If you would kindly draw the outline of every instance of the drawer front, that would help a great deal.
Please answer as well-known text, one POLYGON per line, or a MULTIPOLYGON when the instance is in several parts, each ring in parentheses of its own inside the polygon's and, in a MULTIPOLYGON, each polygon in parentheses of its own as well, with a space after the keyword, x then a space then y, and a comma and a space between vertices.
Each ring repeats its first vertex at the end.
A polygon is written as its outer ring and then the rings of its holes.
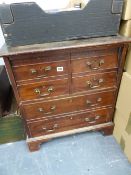
MULTIPOLYGON (((25 53, 17 55, 10 56, 11 65, 14 67, 16 66, 20 66, 34 64, 42 63, 47 62, 57 61, 68 60, 70 57, 70 53, 68 49, 67 50, 63 49, 65 50, 60 49, 62 50, 57 50, 51 51, 51 50, 49 51, 29 53, 25 53)), ((51 45, 51 43, 48 44, 51 45)))
POLYGON ((114 101, 115 91, 110 91, 108 92, 103 92, 94 94, 77 96, 67 98, 63 99, 50 100, 32 104, 28 105, 23 105, 24 112, 24 116, 26 116, 26 120, 34 119, 39 118, 45 118, 50 116, 54 116, 60 114, 72 112, 84 110, 88 110, 93 108, 105 106, 112 106, 112 105, 114 101))
POLYGON ((20 85, 22 86, 18 86, 18 90, 20 97, 22 101, 27 100, 38 99, 43 98, 56 96, 61 95, 69 94, 69 86, 68 79, 59 79, 61 80, 49 81, 43 81, 36 83, 26 84, 20 85))
POLYGON ((71 61, 72 68, 72 72, 73 74, 82 73, 90 72, 99 70, 103 70, 117 68, 118 66, 118 61, 117 54, 115 55, 100 56, 96 57, 88 58, 80 59, 82 58, 78 59, 75 59, 71 61))
POLYGON ((98 47, 94 48, 96 47, 91 48, 87 47, 82 47, 75 49, 77 48, 72 49, 71 54, 71 59, 74 60, 72 59, 86 58, 99 57, 111 55, 112 57, 116 57, 117 56, 119 47, 112 47, 104 46, 106 47, 102 46, 103 47, 99 46, 101 47, 98 47))
POLYGON ((112 108, 107 108, 109 109, 105 109, 90 111, 86 111, 82 113, 78 113, 61 117, 60 118, 58 117, 48 119, 44 119, 41 121, 33 122, 28 124, 29 132, 30 130, 30 134, 33 138, 35 136, 48 135, 48 134, 60 132, 70 130, 84 127, 91 126, 104 123, 111 121, 112 115, 112 108))
POLYGON ((77 77, 73 77, 72 80, 72 92, 74 93, 78 93, 82 91, 87 91, 91 90, 104 89, 116 87, 117 79, 117 73, 115 72, 111 72, 109 73, 102 73, 90 75, 77 77))
POLYGON ((34 64, 30 65, 20 66, 13 67, 13 71, 16 81, 20 81, 34 79, 38 79, 50 77, 66 75, 68 74, 68 61, 59 61, 61 62, 57 61, 59 62, 50 62, 39 64, 34 64))

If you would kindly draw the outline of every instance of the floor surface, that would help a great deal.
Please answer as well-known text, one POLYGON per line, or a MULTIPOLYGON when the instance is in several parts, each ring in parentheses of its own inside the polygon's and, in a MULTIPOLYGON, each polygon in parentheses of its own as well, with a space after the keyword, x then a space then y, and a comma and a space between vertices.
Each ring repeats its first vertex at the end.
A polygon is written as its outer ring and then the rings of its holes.
POLYGON ((23 141, 7 144, 0 145, 0 175, 131 175, 131 165, 126 158, 119 146, 116 142, 113 136, 109 136, 103 137, 100 133, 90 132, 74 135, 66 137, 55 139, 41 145, 41 150, 36 152, 30 153, 24 140, 23 141))

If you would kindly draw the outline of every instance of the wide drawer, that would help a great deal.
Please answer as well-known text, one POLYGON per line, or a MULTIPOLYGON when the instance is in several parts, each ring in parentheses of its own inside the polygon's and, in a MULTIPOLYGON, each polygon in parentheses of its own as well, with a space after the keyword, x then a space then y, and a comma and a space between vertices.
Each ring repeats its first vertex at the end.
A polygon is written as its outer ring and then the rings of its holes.
POLYGON ((56 96, 61 95, 69 94, 69 86, 68 79, 57 79, 59 80, 46 81, 42 81, 34 83, 26 84, 25 84, 18 86, 18 90, 20 97, 22 101, 27 100, 38 99, 43 98, 56 96))
POLYGON ((21 66, 17 66, 13 67, 13 70, 14 76, 17 82, 25 80, 36 79, 38 79, 50 77, 66 75, 68 74, 68 61, 59 61, 53 62, 53 61, 51 62, 46 62, 38 64, 33 64, 21 66))
POLYGON ((35 103, 24 105, 23 106, 24 115, 26 119, 27 120, 39 118, 41 118, 58 115, 58 114, 62 114, 72 112, 85 110, 94 108, 99 107, 112 105, 114 102, 115 91, 107 91, 109 92, 104 92, 87 95, 76 96, 60 99, 51 100, 43 101, 35 103))
POLYGON ((73 115, 68 115, 61 117, 57 117, 48 119, 44 119, 40 121, 29 123, 28 122, 28 126, 30 133, 31 137, 44 135, 48 135, 48 134, 60 132, 74 129, 79 128, 96 125, 99 124, 105 123, 111 121, 112 115, 112 108, 109 108, 105 109, 104 107, 104 109, 88 111, 89 112, 85 111, 81 113, 71 114, 73 115))
POLYGON ((107 73, 100 73, 89 75, 76 77, 72 77, 72 92, 74 93, 78 93, 82 91, 87 91, 91 90, 104 89, 116 87, 117 79, 117 72, 109 72, 107 73))
POLYGON ((73 74, 82 73, 86 73, 94 71, 103 70, 117 68, 118 66, 118 62, 117 53, 113 55, 100 56, 92 57, 88 58, 88 57, 83 59, 81 58, 75 59, 71 61, 72 68, 72 72, 73 74))

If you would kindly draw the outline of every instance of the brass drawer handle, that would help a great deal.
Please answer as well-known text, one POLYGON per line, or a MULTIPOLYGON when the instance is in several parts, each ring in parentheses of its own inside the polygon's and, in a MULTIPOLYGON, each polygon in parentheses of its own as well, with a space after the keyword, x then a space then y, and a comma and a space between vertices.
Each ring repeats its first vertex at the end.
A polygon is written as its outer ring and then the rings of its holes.
POLYGON ((50 93, 52 93, 54 91, 54 87, 52 86, 51 86, 46 90, 50 93))
POLYGON ((92 89, 94 89, 100 87, 101 85, 104 81, 105 80, 101 78, 97 80, 92 80, 94 81, 94 85, 93 82, 89 80, 90 81, 86 81, 86 82, 89 88, 90 87, 92 89))
POLYGON ((86 63, 89 68, 93 70, 97 70, 101 68, 101 65, 105 63, 104 60, 105 59, 101 59, 99 62, 95 61, 91 62, 88 62, 86 63), (97 65, 97 66, 94 65, 98 64, 97 65))
POLYGON ((53 107, 52 105, 50 109, 53 111, 57 110, 56 109, 56 106, 54 104, 53 107))
POLYGON ((54 129, 51 129, 47 130, 47 132, 52 132, 56 130, 54 129))
POLYGON ((40 89, 36 88, 34 91, 35 93, 40 94, 41 93, 40 89))
POLYGON ((85 121, 88 122, 91 120, 89 118, 85 118, 85 121))
MULTIPOLYGON (((52 70, 52 67, 50 66, 45 66, 47 67, 43 68, 44 72, 47 72, 44 74, 35 76, 38 78, 46 77, 48 75, 46 73, 52 70)), ((30 69, 30 71, 32 75, 36 75, 38 73, 36 69, 30 69)))
POLYGON ((58 128, 58 124, 54 124, 53 128, 58 128))
POLYGON ((94 107, 92 106, 97 106, 102 100, 102 98, 100 96, 96 101, 96 103, 92 104, 94 103, 89 100, 86 100, 86 104, 89 106, 94 107))
POLYGON ((37 78, 41 78, 47 76, 46 74, 41 75, 37 75, 38 71, 35 69, 30 69, 30 71, 32 75, 36 75, 37 78))
POLYGON ((46 127, 42 127, 42 130, 47 130, 47 128, 46 127))
POLYGON ((51 132, 55 131, 56 128, 58 128, 58 124, 54 124, 53 128, 52 129, 48 129, 47 132, 51 132))
POLYGON ((96 120, 100 119, 101 115, 100 117, 99 115, 95 117, 95 121, 96 120))
POLYGON ((41 129, 44 130, 47 132, 52 132, 56 129, 52 128, 54 129, 48 129, 44 127, 41 129))
POLYGON ((30 70, 32 74, 36 74, 37 72, 37 70, 35 69, 30 69, 30 70))
POLYGON ((48 76, 47 73, 48 72, 52 70, 52 67, 50 66, 47 66, 41 70, 44 70, 45 74, 39 75, 36 77, 40 78, 48 76))
POLYGON ((87 118, 89 117, 85 118, 85 121, 91 123, 95 123, 96 121, 96 120, 100 119, 100 116, 99 115, 94 118, 87 118))
POLYGON ((44 109, 42 108, 38 108, 39 113, 40 112, 44 112, 44 109))
POLYGON ((52 111, 49 112, 47 112, 43 109, 45 108, 38 108, 38 111, 45 114, 46 115, 52 114, 56 109, 56 106, 54 104, 53 106, 51 106, 50 110, 52 111))
POLYGON ((50 66, 46 66, 44 69, 45 72, 48 72, 52 70, 52 67, 50 66))
POLYGON ((42 94, 40 89, 38 88, 37 87, 34 91, 35 93, 40 95, 42 97, 48 96, 54 91, 54 87, 52 86, 51 86, 49 87, 48 87, 47 91, 49 92, 47 93, 43 94, 45 93, 42 94))

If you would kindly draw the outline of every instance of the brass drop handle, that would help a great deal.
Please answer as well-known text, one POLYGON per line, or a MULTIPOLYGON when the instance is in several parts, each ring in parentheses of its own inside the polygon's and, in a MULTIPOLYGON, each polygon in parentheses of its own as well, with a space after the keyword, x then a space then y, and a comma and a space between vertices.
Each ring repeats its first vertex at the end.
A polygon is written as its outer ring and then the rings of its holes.
POLYGON ((53 106, 52 105, 50 109, 52 110, 50 111, 55 111, 56 110, 56 106, 54 105, 53 106))
POLYGON ((41 78, 47 76, 46 74, 41 75, 37 75, 38 71, 35 69, 30 69, 30 71, 32 75, 36 75, 36 78, 41 78))
POLYGON ((47 132, 51 132, 55 131, 56 128, 58 128, 58 124, 54 124, 53 128, 52 129, 48 129, 47 132))
POLYGON ((58 129, 58 124, 54 124, 53 129, 49 129, 48 131, 46 127, 41 128, 44 130, 47 130, 47 132, 49 132, 54 131, 57 127, 58 129))
POLYGON ((50 66, 46 66, 44 69, 45 72, 51 71, 52 69, 52 67, 50 66))
POLYGON ((58 124, 54 124, 53 128, 58 128, 58 124))
POLYGON ((52 93, 54 91, 54 87, 52 86, 50 86, 47 91, 50 93, 52 93))
POLYGON ((47 66, 42 69, 43 71, 44 69, 45 74, 39 75, 36 77, 39 78, 46 77, 48 75, 46 73, 52 70, 52 67, 51 66, 47 66))
POLYGON ((30 69, 30 70, 32 74, 36 74, 37 72, 37 70, 35 69, 30 69))
POLYGON ((96 121, 96 120, 100 119, 100 116, 98 115, 94 118, 85 118, 85 121, 91 123, 95 123, 96 121))
POLYGON ((52 114, 56 109, 56 106, 54 105, 52 105, 50 109, 51 111, 50 112, 46 112, 43 107, 42 109, 41 107, 37 109, 39 110, 38 111, 45 114, 46 115, 52 114))
POLYGON ((55 131, 56 128, 58 128, 58 124, 54 124, 53 128, 52 129, 48 129, 47 132, 51 132, 55 131))
POLYGON ((40 112, 44 112, 44 109, 42 108, 38 108, 39 113, 40 112))
POLYGON ((51 66, 47 66, 42 69, 43 71, 44 69, 45 74, 40 75, 36 76, 39 78, 46 77, 47 76, 47 72, 53 69, 52 68, 51 66))
POLYGON ((102 116, 97 115, 95 118, 95 120, 101 119, 99 118, 102 116))
POLYGON ((93 84, 93 82, 89 80, 90 81, 86 81, 86 82, 89 88, 90 87, 92 89, 94 89, 100 87, 101 85, 104 81, 105 80, 101 78, 97 80, 94 81, 97 82, 93 84))
POLYGON ((37 88, 33 91, 37 94, 41 94, 41 93, 40 89, 37 88))
POLYGON ((96 61, 90 62, 89 61, 86 63, 89 68, 93 70, 97 70, 101 68, 101 65, 105 63, 104 60, 105 59, 101 59, 98 63, 96 61), (99 65, 95 67, 94 65, 97 63, 99 65))
POLYGON ((54 91, 54 87, 53 86, 49 86, 51 87, 48 87, 47 91, 49 92, 47 93, 41 93, 41 90, 38 88, 37 87, 34 91, 35 93, 40 95, 42 97, 48 96, 54 91))
POLYGON ((47 128, 45 127, 41 128, 44 130, 47 130, 47 128))
POLYGON ((85 121, 88 122, 91 120, 89 118, 85 118, 85 121))
MULTIPOLYGON (((43 68, 44 70, 44 72, 48 72, 52 70, 52 67, 51 66, 47 66, 43 68)), ((36 75, 37 74, 37 70, 33 68, 31 69, 30 70, 31 74, 36 75)), ((46 73, 44 74, 35 76, 38 78, 46 77, 47 76, 46 73)))
POLYGON ((100 96, 96 101, 96 103, 91 102, 93 101, 87 100, 86 99, 86 104, 89 106, 94 107, 92 106, 97 106, 100 101, 101 103, 102 99, 100 96))

